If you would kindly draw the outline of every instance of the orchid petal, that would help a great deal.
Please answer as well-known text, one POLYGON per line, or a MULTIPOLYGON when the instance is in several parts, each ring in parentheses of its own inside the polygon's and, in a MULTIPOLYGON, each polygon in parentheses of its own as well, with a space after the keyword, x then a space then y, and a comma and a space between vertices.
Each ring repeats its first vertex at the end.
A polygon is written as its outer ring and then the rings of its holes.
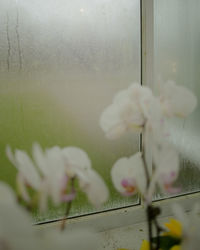
POLYGON ((102 114, 100 121, 100 125, 106 134, 107 137, 111 139, 115 139, 119 137, 124 133, 128 131, 132 131, 137 133, 142 131, 147 117, 145 117, 147 111, 147 107, 153 97, 152 93, 150 89, 142 86, 137 83, 133 83, 128 89, 120 91, 115 97, 112 104, 107 108, 105 110, 102 114))
POLYGON ((156 146, 153 153, 154 161, 156 168, 157 175, 158 182, 163 191, 167 191, 169 192, 170 190, 174 192, 176 190, 171 188, 172 183, 177 179, 179 172, 180 167, 179 166, 179 158, 177 153, 173 148, 172 146, 166 143, 162 143, 162 144, 156 146))
POLYGON ((91 162, 86 152, 81 149, 77 147, 67 147, 62 149, 62 153, 64 157, 65 158, 67 163, 69 163, 69 165, 77 166, 83 169, 86 169, 91 168, 91 162))
POLYGON ((19 194, 26 202, 30 202, 30 200, 31 200, 29 195, 27 191, 26 181, 22 174, 19 172, 17 175, 16 181, 17 183, 17 187, 19 194))
POLYGON ((11 149, 10 146, 7 146, 6 149, 6 154, 11 163, 16 167, 17 167, 17 164, 14 154, 13 154, 11 149))
POLYGON ((177 204, 174 204, 172 208, 172 210, 176 218, 181 222, 183 230, 182 238, 181 249, 186 250, 197 250, 199 249, 200 239, 199 235, 200 229, 200 224, 199 211, 194 207, 190 214, 186 214, 181 206, 177 204))
POLYGON ((47 180, 44 180, 41 185, 39 198, 39 208, 41 212, 43 212, 47 210, 48 198, 48 194, 50 190, 49 189, 49 182, 48 184, 47 180))
POLYGON ((45 157, 42 149, 39 144, 35 143, 33 145, 33 151, 32 149, 33 154, 33 158, 36 164, 43 175, 45 175, 46 174, 48 170, 47 170, 45 157))
POLYGON ((3 203, 8 204, 15 203, 16 199, 16 198, 13 191, 9 185, 1 181, 0 182, 0 204, 2 205, 3 203))
POLYGON ((144 193, 146 184, 145 183, 145 176, 143 162, 141 157, 141 153, 138 153, 132 156, 133 157, 127 158, 125 157, 118 160, 114 165, 111 171, 111 175, 113 183, 115 187, 120 193, 125 194, 126 194, 127 189, 123 184, 123 183, 126 179, 129 184, 130 182, 130 188, 132 183, 132 189, 128 190, 132 195, 136 193, 137 188, 141 193, 144 193))
POLYGON ((107 201, 109 194, 108 190, 103 179, 102 178, 95 170, 91 169, 90 168, 87 172, 88 179, 87 182, 81 179, 79 181, 80 187, 87 195, 88 199, 91 203, 93 205, 96 207, 100 207, 101 205, 107 201))
POLYGON ((76 196, 76 194, 74 191, 73 193, 67 194, 61 196, 61 200, 64 202, 68 202, 74 200, 76 196))
POLYGON ((184 117, 188 116, 195 108, 197 104, 197 99, 193 93, 189 90, 183 86, 179 86, 175 84, 176 83, 172 81, 168 81, 168 82, 164 84, 162 89, 161 92, 161 96, 160 98, 162 106, 164 111, 167 116, 172 116, 174 115, 184 117))
POLYGON ((23 208, 17 204, 14 193, 6 184, 0 182, 0 205, 1 203, 0 210, 0 249, 11 249, 16 250, 27 249, 31 250, 40 249, 44 249, 42 246, 42 241, 40 237, 37 237, 35 229, 32 226, 32 219, 30 215, 23 208))
POLYGON ((17 167, 18 169, 26 180, 29 185, 35 189, 38 190, 40 186, 40 177, 35 168, 32 161, 29 157, 25 152, 20 150, 16 150, 15 153, 15 158, 17 163, 17 167))
POLYGON ((53 202, 57 205, 59 204, 60 200, 60 194, 62 186, 62 180, 65 173, 65 169, 64 162, 61 156, 61 152, 59 148, 57 147, 56 147, 46 150, 46 161, 49 171, 47 176, 46 177, 46 178, 49 183, 50 187, 49 194, 51 195, 53 202))
POLYGON ((126 128, 125 124, 121 121, 119 112, 118 107, 118 106, 113 104, 104 110, 104 111, 101 116, 100 121, 100 125, 102 129, 106 134, 106 136, 110 139, 116 139, 118 138, 125 132, 126 128))

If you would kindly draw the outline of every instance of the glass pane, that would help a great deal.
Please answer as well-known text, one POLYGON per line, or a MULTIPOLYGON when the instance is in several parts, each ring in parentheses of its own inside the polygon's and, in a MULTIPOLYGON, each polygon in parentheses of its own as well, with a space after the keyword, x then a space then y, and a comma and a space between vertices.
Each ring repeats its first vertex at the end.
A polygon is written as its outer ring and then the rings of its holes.
MULTIPOLYGON (((157 82, 160 81, 174 80, 178 84, 185 86, 191 90, 196 94, 199 100, 200 94, 200 72, 199 68, 200 62, 200 28, 199 30, 200 17, 199 13, 200 7, 200 0, 195 0, 191 1, 187 0, 156 0, 155 3, 155 78, 157 82)), ((172 134, 172 141, 180 153, 181 157, 181 172, 178 182, 181 186, 182 190, 181 193, 185 193, 200 190, 200 173, 199 169, 200 163, 200 143, 199 139, 200 133, 200 102, 195 112, 186 119, 175 119, 169 123, 169 128, 172 134)))
MULTIPOLYGON (((137 203, 137 197, 133 200, 122 198, 113 188, 110 178, 110 169, 114 162, 122 156, 128 156, 137 151, 139 147, 139 136, 131 137, 127 136, 116 141, 108 141, 99 127, 99 119, 102 112, 111 102, 112 98, 117 91, 127 87, 131 82, 140 81, 140 19, 139 0, 56 0, 21 0, 17 1, 11 0, 1 0, 0 7, 0 76, 0 111, 1 115, 0 124, 0 149, 1 153, 0 162, 1 169, 0 178, 15 187, 15 179, 16 171, 4 154, 7 143, 13 148, 19 148, 31 152, 33 142, 39 142, 43 148, 57 145, 64 147, 73 145, 80 147, 88 153, 92 161, 93 167, 105 178, 110 190, 110 199, 103 209, 110 209, 137 203)), ((86 197, 80 192, 79 197, 74 203, 71 215, 87 213, 95 210, 87 202, 86 197)), ((65 206, 57 209, 52 206, 44 217, 36 214, 36 220, 56 218, 63 215, 65 206)))

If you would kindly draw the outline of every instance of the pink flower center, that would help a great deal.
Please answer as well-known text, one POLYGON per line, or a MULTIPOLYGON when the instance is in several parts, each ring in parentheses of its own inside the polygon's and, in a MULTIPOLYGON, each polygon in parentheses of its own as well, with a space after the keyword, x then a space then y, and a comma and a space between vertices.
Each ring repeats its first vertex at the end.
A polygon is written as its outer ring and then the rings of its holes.
POLYGON ((177 187, 173 187, 172 185, 174 181, 175 181, 177 177, 177 173, 174 171, 172 171, 168 174, 163 176, 163 181, 164 187, 166 191, 172 194, 179 192, 180 192, 181 189, 177 187))
POLYGON ((135 181, 127 179, 123 179, 121 182, 121 184, 125 190, 125 191, 124 195, 128 196, 134 194, 136 192, 136 188, 135 181))

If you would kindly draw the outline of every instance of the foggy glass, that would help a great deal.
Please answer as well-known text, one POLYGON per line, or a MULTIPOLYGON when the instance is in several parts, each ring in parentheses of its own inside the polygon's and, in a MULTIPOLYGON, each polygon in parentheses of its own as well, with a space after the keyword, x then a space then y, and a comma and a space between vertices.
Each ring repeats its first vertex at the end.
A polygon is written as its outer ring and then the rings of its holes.
MULTIPOLYGON (((198 105, 195 112, 185 119, 175 119, 169 123, 169 127, 171 134, 172 141, 176 148, 180 152, 181 158, 181 171, 177 185, 180 185, 182 190, 181 193, 185 193, 200 190, 200 139, 200 71, 200 27, 199 29, 200 19, 199 11, 200 9, 200 0, 155 0, 155 48, 155 83, 157 84, 161 81, 173 80, 178 84, 185 86, 195 93, 198 99, 198 105)), ((157 194, 157 198, 164 197, 157 194)))
MULTIPOLYGON (((19 148, 31 152, 33 141, 41 144, 43 148, 58 145, 62 147, 67 146, 78 146, 87 152, 92 161, 93 166, 104 178, 110 188, 110 201, 101 209, 110 209, 138 203, 137 197, 132 200, 123 198, 114 190, 110 178, 110 170, 115 161, 122 156, 129 156, 139 150, 139 137, 128 135, 116 141, 107 140, 99 125, 99 118, 105 107, 110 104, 113 97, 116 92, 127 87, 133 82, 140 82, 140 17, 139 0, 33 0, 0 0, 0 7, 0 115, 0 150, 1 154, 0 161, 0 178, 15 187, 15 179, 16 171, 4 154, 7 143, 13 148, 19 148)), ((73 206, 71 215, 87 213, 95 211, 88 204, 85 196, 80 193, 73 206)), ((57 209, 50 207, 48 213, 42 218, 36 213, 36 220, 56 218, 64 214, 65 206, 57 209)))

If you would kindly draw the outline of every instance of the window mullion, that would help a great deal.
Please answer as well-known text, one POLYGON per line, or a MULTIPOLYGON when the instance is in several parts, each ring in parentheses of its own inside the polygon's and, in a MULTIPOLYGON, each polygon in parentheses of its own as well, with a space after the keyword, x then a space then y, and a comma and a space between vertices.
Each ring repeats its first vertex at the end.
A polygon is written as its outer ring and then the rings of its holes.
MULTIPOLYGON (((154 75, 154 0, 141 0, 140 3, 140 16, 141 24, 140 22, 141 28, 141 84, 145 86, 147 86, 153 89, 154 75)), ((140 138, 140 150, 142 153, 143 149, 143 143, 144 141, 141 133, 140 138)), ((152 171, 152 162, 151 162, 147 164, 150 166, 149 172, 151 173, 152 171)), ((142 203, 142 200, 140 200, 140 203, 142 203)))

